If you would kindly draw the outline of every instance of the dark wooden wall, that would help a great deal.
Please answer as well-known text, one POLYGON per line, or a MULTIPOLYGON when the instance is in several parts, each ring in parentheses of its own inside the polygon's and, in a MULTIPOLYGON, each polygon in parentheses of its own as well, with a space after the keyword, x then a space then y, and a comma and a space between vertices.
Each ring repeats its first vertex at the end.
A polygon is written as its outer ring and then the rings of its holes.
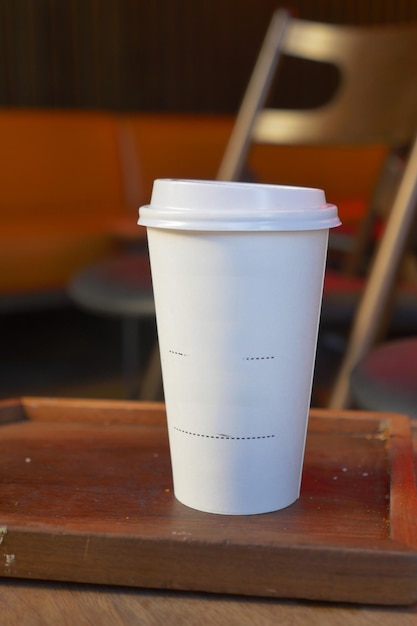
MULTIPOLYGON (((272 12, 281 4, 275 0, 0 0, 0 106, 76 107, 121 110, 234 113, 238 106, 272 12)), ((300 17, 322 21, 356 24, 370 24, 417 20, 417 0, 291 0, 290 4, 300 17)), ((296 93, 303 81, 303 71, 287 70, 287 81, 296 93)))

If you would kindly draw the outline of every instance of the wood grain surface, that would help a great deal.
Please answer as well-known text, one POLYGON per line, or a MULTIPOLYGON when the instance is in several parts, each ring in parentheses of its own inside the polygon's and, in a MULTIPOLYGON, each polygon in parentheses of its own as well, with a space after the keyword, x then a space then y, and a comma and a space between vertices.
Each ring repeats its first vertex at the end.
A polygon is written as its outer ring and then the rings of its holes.
POLYGON ((61 615, 60 623, 143 624, 174 623, 227 623, 287 623, 354 624, 417 623, 415 608, 389 608, 308 602, 312 599, 385 603, 413 601, 416 576, 415 494, 409 425, 406 417, 382 414, 312 411, 301 499, 284 511, 262 516, 226 517, 200 513, 176 503, 172 490, 163 404, 28 398, 0 403, 0 525, 4 531, 0 548, 0 605, 5 624, 52 623, 61 615), (253 597, 257 595, 298 598, 302 601, 253 597), (166 591, 139 589, 143 587, 165 587, 166 591), (51 582, 23 580, 40 577, 51 582), (93 586, 76 582, 105 583, 93 586))
POLYGON ((0 586, 1 622, 8 626, 42 626, 56 624, 68 626, 206 626, 385 626, 414 626, 417 622, 417 608, 387 607, 294 601, 178 592, 157 591, 69 584, 40 583, 23 581, 4 581, 0 586))

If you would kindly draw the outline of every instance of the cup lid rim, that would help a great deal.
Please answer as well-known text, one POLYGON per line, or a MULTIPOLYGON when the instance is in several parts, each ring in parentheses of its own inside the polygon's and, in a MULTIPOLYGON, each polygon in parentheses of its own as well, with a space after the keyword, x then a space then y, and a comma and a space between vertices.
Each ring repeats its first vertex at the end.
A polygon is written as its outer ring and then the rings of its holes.
POLYGON ((154 183, 150 204, 140 207, 138 224, 148 227, 194 230, 311 230, 332 228, 341 224, 338 216, 337 207, 326 202, 324 191, 318 188, 258 183, 181 179, 156 179, 154 183))

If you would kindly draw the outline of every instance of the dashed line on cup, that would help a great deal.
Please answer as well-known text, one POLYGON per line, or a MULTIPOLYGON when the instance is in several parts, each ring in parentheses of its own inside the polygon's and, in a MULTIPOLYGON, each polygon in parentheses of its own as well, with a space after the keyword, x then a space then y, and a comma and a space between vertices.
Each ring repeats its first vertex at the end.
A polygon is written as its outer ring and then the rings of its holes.
MULTIPOLYGON (((242 360, 249 361, 274 360, 276 356, 270 355, 267 356, 252 356, 242 357, 242 360)), ((187 357, 190 355, 189 354, 182 352, 170 349, 168 352, 173 355, 183 357, 187 357)))
POLYGON ((275 437, 275 434, 262 435, 244 436, 232 436, 225 434, 215 434, 211 435, 189 431, 182 429, 178 427, 174 427, 174 430, 187 435, 203 438, 213 439, 230 440, 253 440, 270 439, 275 437))

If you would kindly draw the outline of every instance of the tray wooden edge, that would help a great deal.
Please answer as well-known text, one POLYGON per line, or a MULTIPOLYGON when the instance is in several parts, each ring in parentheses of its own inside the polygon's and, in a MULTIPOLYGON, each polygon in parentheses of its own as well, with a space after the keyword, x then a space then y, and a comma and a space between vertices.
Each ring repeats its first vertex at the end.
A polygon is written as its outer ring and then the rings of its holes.
MULTIPOLYGON (((174 541, 169 552, 174 561, 182 562, 181 571, 186 563, 188 574, 179 574, 174 583, 165 580, 157 573, 146 572, 135 579, 134 571, 145 547, 154 550, 156 545, 148 546, 127 543, 124 547, 132 560, 130 571, 118 572, 116 579, 109 580, 103 570, 102 579, 97 580, 97 571, 90 579, 87 572, 84 580, 80 580, 79 571, 71 581, 138 586, 153 588, 190 590, 266 596, 378 604, 414 604, 417 600, 417 542, 416 535, 417 503, 413 464, 410 421, 406 416, 395 414, 385 414, 368 412, 332 411, 331 415, 339 419, 370 420, 387 425, 389 458, 391 465, 391 536, 387 546, 389 552, 380 556, 382 565, 390 564, 392 592, 387 593, 375 588, 371 593, 363 591, 360 584, 346 593, 343 588, 349 577, 349 568, 357 565, 357 558, 363 558, 366 570, 366 560, 372 557, 372 552, 352 549, 345 551, 345 557, 351 564, 341 576, 340 581, 328 588, 323 588, 319 583, 328 568, 327 576, 337 568, 338 553, 330 547, 320 553, 313 547, 301 547, 299 557, 305 566, 305 551, 311 551, 309 573, 315 581, 308 590, 298 591, 298 581, 281 582, 279 589, 255 586, 249 589, 243 579, 240 585, 230 586, 227 580, 210 582, 209 587, 202 588, 198 581, 195 560, 195 547, 187 554, 187 543, 174 541), (321 566, 322 576, 316 576, 321 566)), ((31 419, 45 421, 101 421, 120 422, 120 412, 124 413, 123 420, 134 423, 156 419, 165 425, 165 408, 163 403, 143 403, 123 401, 65 399, 24 397, 20 399, 0 402, 0 423, 31 419), (81 418, 80 409, 84 412, 81 418)), ((270 554, 263 554, 261 571, 279 582, 283 565, 291 566, 295 577, 301 569, 293 547, 280 546, 276 547, 270 554)), ((35 537, 38 548, 48 549, 49 536, 34 529, 22 529, 14 528, 14 538, 20 541, 25 537, 33 545, 35 537)), ((239 572, 241 560, 246 550, 246 558, 252 558, 252 546, 226 546, 235 575, 239 572)), ((42 574, 42 571, 13 573, 13 567, 1 575, 19 578, 30 578, 37 577, 44 580, 61 580, 59 572, 42 574)), ((103 547, 108 552, 107 536, 101 538, 107 544, 96 551, 91 550, 90 556, 97 562, 101 557, 103 547)), ((311 416, 331 419, 329 410, 311 409, 311 416)), ((88 538, 80 536, 71 538, 71 533, 60 536, 61 540, 85 542, 88 538)), ((115 560, 121 546, 115 541, 115 560)), ((165 552, 159 556, 165 558, 165 552)))
MULTIPOLYGON (((387 439, 387 448, 390 467, 390 502, 389 511, 390 537, 393 543, 404 547, 417 555, 417 495, 416 478, 411 421, 407 415, 399 413, 389 413, 366 411, 338 410, 340 411, 332 411, 332 416, 336 419, 365 420, 376 420, 380 422, 381 428, 385 432, 387 439)), ((312 409, 310 413, 313 416, 322 414, 320 409, 312 409)))
POLYGON ((352 547, 341 551, 331 546, 280 545, 259 547, 256 551, 252 545, 225 543, 214 549, 210 543, 176 539, 161 541, 122 536, 110 540, 106 533, 97 535, 69 532, 57 532, 53 536, 41 530, 15 528, 4 540, 5 567, 0 577, 83 583, 249 596, 384 605, 411 605, 417 602, 417 560, 413 555, 400 551, 387 553, 352 547), (65 554, 65 571, 53 553, 65 554), (55 548, 51 552, 51 540, 55 548))
POLYGON ((165 424, 166 416, 164 402, 141 402, 137 401, 75 398, 60 398, 24 396, 20 398, 0 401, 0 425, 9 423, 29 420, 57 422, 67 421, 82 422, 129 423, 152 424, 165 424))
MULTIPOLYGON (((130 422, 134 423, 141 422, 147 423, 148 418, 155 424, 155 420, 165 423, 166 419, 165 403, 149 401, 96 399, 34 396, 21 396, 23 397, 4 399, 0 400, 0 425, 7 423, 29 420, 44 421, 83 421, 130 422)), ((378 424, 385 420, 390 422, 394 419, 409 420, 405 415, 397 414, 351 410, 334 410, 323 408, 311 408, 309 413, 312 418, 324 418, 334 421, 338 420, 369 421, 378 424)))
POLYGON ((406 415, 397 414, 392 421, 389 435, 390 439, 388 448, 390 465, 390 520, 391 538, 407 546, 417 552, 417 495, 415 469, 413 443, 410 420, 406 415))

